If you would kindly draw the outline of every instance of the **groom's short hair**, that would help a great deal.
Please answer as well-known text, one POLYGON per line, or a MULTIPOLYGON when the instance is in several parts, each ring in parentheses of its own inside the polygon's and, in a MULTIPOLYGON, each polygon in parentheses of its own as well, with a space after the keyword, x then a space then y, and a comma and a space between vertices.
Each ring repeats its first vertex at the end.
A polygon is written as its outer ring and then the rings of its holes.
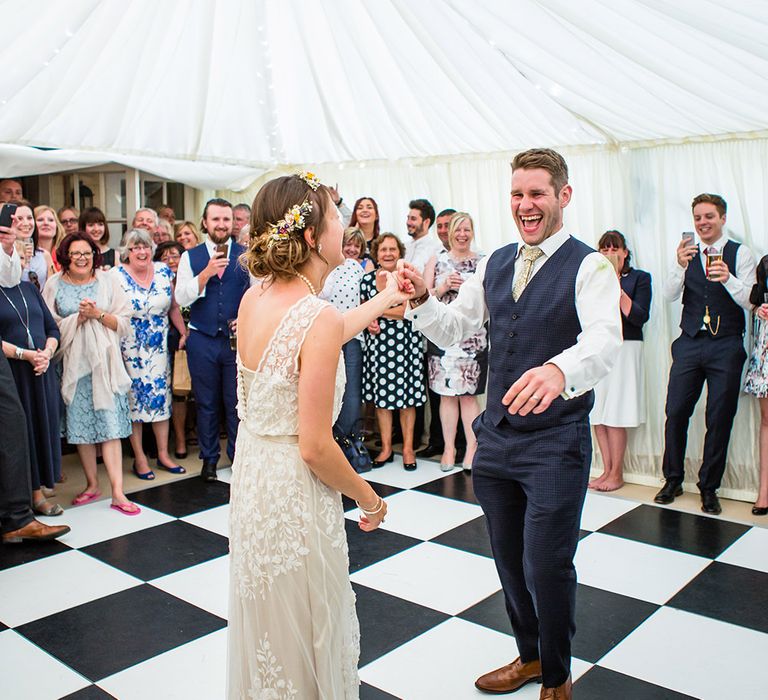
POLYGON ((568 167, 563 157, 557 152, 551 149, 543 148, 536 149, 530 149, 517 154, 514 158, 511 164, 513 172, 518 169, 543 169, 549 172, 556 195, 568 182, 568 167))

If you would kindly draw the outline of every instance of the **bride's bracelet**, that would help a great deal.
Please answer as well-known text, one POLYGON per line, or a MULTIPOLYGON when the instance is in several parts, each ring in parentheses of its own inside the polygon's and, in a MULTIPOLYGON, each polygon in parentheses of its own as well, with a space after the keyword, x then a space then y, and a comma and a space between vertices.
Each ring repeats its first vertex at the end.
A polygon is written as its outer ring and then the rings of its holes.
POLYGON ((380 497, 378 497, 378 502, 375 508, 372 510, 365 509, 359 502, 360 501, 355 501, 358 508, 366 515, 375 515, 379 513, 383 508, 384 504, 384 500, 380 497))

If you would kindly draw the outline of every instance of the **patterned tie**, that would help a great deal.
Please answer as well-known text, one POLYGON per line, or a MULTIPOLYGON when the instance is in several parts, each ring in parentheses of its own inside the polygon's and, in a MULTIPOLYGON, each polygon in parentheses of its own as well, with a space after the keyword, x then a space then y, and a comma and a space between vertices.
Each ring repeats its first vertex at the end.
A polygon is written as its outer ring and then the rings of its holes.
POLYGON ((523 268, 514 284, 512 292, 513 298, 516 302, 522 294, 530 279, 533 266, 535 261, 545 253, 537 246, 526 246, 522 247, 522 254, 524 263, 523 268))

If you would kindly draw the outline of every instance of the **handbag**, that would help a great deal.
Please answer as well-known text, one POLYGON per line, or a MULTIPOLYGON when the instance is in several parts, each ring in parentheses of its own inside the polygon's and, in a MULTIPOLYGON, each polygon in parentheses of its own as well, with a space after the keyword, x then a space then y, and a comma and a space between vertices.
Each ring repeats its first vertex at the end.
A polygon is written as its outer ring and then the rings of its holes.
POLYGON ((372 470, 372 460, 360 436, 356 435, 347 436, 334 425, 333 432, 334 439, 341 449, 349 463, 358 474, 372 470))
POLYGON ((174 359, 172 383, 172 393, 177 396, 188 396, 191 392, 191 376, 189 370, 187 358, 187 354, 185 350, 176 350, 174 354, 174 359))

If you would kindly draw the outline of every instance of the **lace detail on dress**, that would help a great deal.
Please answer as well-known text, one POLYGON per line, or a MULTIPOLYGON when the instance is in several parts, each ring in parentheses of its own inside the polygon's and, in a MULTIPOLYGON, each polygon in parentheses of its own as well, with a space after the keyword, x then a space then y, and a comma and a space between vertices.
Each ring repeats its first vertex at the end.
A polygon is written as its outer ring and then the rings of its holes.
POLYGON ((298 697, 298 691, 290 680, 286 681, 282 676, 283 669, 272 651, 270 642, 267 633, 259 641, 256 654, 259 670, 252 679, 252 685, 248 694, 249 700, 291 700, 298 697))

